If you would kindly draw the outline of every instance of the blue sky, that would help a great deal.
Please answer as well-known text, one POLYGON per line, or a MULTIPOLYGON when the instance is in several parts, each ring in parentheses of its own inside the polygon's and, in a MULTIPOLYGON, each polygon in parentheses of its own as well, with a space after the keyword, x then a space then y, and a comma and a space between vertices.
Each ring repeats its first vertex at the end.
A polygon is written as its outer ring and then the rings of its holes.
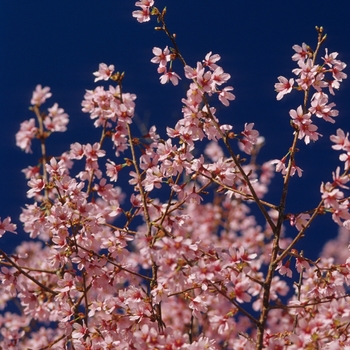
MULTIPOLYGON (((32 91, 36 85, 50 86, 53 96, 46 107, 56 102, 71 116, 68 132, 55 135, 48 141, 49 152, 57 154, 67 150, 72 142, 90 142, 99 139, 87 115, 81 112, 81 103, 85 89, 95 88, 92 72, 96 71, 100 62, 115 65, 117 70, 126 72, 124 89, 137 95, 137 115, 147 127, 157 123, 160 134, 164 132, 165 125, 174 125, 181 112, 181 100, 187 88, 185 78, 177 87, 159 84, 156 66, 150 62, 153 46, 163 47, 169 43, 163 33, 154 31, 155 22, 140 24, 130 15, 135 8, 134 1, 120 0, 77 0, 71 1, 5 0, 0 3, 0 71, 1 77, 0 116, 2 124, 0 131, 0 197, 0 217, 11 215, 16 223, 22 206, 30 202, 25 195, 27 188, 26 181, 20 169, 36 163, 38 147, 33 147, 34 155, 26 155, 15 146, 15 134, 23 120, 33 117, 28 108, 32 91)), ((155 5, 161 9, 167 5, 167 22, 171 31, 176 32, 180 49, 188 64, 193 66, 210 51, 222 55, 221 65, 231 76, 230 85, 234 86, 236 99, 229 108, 218 108, 218 117, 240 129, 245 122, 254 122, 256 127, 267 140, 260 157, 261 161, 283 157, 292 141, 292 130, 289 125, 289 110, 302 104, 302 95, 295 93, 278 102, 273 88, 278 76, 293 77, 292 46, 304 42, 314 48, 316 41, 315 25, 323 26, 328 36, 325 47, 338 52, 341 60, 350 64, 350 22, 348 16, 350 12, 350 2, 343 2, 336 8, 327 1, 237 1, 233 0, 207 1, 190 1, 158 0, 155 5)), ((293 179, 288 207, 293 211, 313 208, 319 199, 320 181, 329 181, 338 161, 338 154, 330 149, 329 135, 339 127, 350 130, 350 83, 345 81, 333 100, 341 114, 334 125, 318 120, 319 131, 325 137, 308 147, 301 145, 297 160, 304 173, 303 179, 293 179)), ((329 218, 321 218, 305 241, 311 251, 320 249, 324 240, 336 234, 336 227, 331 225, 329 218)), ((277 199, 280 192, 281 179, 278 173, 271 190, 271 199, 277 199)), ((15 236, 4 237, 7 245, 15 244, 15 236)), ((181 66, 175 63, 175 70, 182 74, 181 66)))

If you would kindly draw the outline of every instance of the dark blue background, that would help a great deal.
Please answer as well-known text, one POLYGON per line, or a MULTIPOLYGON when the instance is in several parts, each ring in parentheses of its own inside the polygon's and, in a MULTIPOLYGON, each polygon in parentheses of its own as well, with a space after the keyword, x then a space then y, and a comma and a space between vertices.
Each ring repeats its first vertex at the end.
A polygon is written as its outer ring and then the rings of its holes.
MULTIPOLYGON (((36 85, 50 86, 53 96, 46 106, 50 108, 55 101, 71 116, 67 133, 53 135, 48 142, 49 153, 58 154, 68 149, 71 142, 93 142, 98 140, 98 134, 87 114, 81 112, 81 102, 85 89, 94 89, 92 72, 96 71, 100 62, 116 65, 116 70, 125 71, 124 90, 137 94, 137 114, 147 127, 157 123, 159 132, 164 136, 165 125, 173 126, 181 115, 181 98, 185 96, 188 82, 185 78, 177 87, 159 84, 156 66, 150 62, 153 46, 163 47, 170 43, 163 33, 154 31, 155 20, 140 25, 130 14, 135 10, 134 1, 118 0, 76 0, 72 1, 2 0, 0 6, 0 77, 1 81, 0 106, 0 162, 0 214, 2 218, 10 215, 17 224, 21 206, 31 201, 26 198, 27 184, 20 169, 37 163, 39 147, 33 146, 33 155, 24 154, 15 145, 15 135, 21 122, 34 116, 28 109, 32 91, 36 85)), ((291 71, 297 64, 291 60, 292 45, 304 42, 315 48, 316 38, 315 25, 323 26, 328 36, 325 47, 340 53, 338 58, 350 64, 350 2, 340 2, 336 7, 328 1, 207 1, 190 1, 158 0, 155 5, 161 9, 166 5, 168 10, 166 18, 170 30, 176 33, 180 49, 188 64, 193 66, 210 51, 221 54, 221 65, 232 77, 229 85, 234 85, 236 98, 229 108, 219 108, 217 116, 223 121, 234 125, 236 130, 241 130, 245 122, 255 122, 255 126, 266 139, 259 161, 283 157, 292 141, 292 131, 289 125, 289 109, 298 107, 302 102, 302 95, 295 92, 278 102, 273 88, 278 76, 294 77, 291 71)), ((325 135, 321 140, 307 147, 301 143, 297 160, 304 173, 301 179, 293 178, 287 209, 293 212, 314 208, 318 203, 320 182, 331 180, 331 173, 338 163, 338 154, 330 149, 329 136, 339 127, 350 130, 350 83, 345 81, 333 100, 341 113, 334 125, 318 119, 319 132, 325 135)), ((307 246, 306 252, 315 257, 325 240, 336 235, 337 227, 331 224, 330 217, 321 217, 304 241, 307 246)), ((277 174, 268 197, 277 203, 281 189, 281 176, 277 174)), ((14 246, 23 235, 16 236, 6 233, 0 245, 14 246)), ((183 76, 179 62, 174 68, 183 76)))

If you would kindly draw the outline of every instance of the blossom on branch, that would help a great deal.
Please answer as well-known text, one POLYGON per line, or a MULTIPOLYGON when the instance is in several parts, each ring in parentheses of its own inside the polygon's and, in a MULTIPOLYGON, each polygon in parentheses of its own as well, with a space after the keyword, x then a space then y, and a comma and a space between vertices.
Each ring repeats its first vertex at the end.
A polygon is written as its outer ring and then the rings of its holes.
POLYGON ((108 80, 111 76, 114 71, 114 65, 110 65, 108 66, 104 63, 100 63, 99 65, 99 69, 98 71, 93 73, 96 77, 94 81, 95 82, 99 81, 100 80, 108 80))
POLYGON ((145 0, 147 1, 136 2, 136 4, 135 5, 140 7, 141 9, 142 10, 137 10, 132 12, 132 16, 137 19, 138 22, 141 23, 148 22, 150 19, 150 6, 154 5, 153 4, 153 1, 149 1, 145 0), (153 5, 144 5, 144 3, 151 4, 153 5))
POLYGON ((283 97, 285 95, 291 92, 292 88, 293 88, 294 80, 293 78, 289 79, 289 81, 284 77, 283 76, 279 76, 278 79, 279 81, 280 82, 275 84, 275 89, 278 93, 276 97, 277 100, 281 100, 283 97))
POLYGON ((41 84, 37 85, 35 91, 33 91, 32 99, 31 100, 31 104, 34 105, 39 106, 45 103, 47 101, 45 100, 49 98, 53 95, 52 94, 49 87, 46 87, 42 88, 41 84))
POLYGON ((16 234, 17 233, 16 230, 17 227, 16 224, 11 223, 11 219, 12 218, 8 217, 1 221, 1 217, 0 220, 0 238, 7 230, 7 232, 11 232, 16 234))
MULTIPOLYGON (((176 36, 169 33, 165 20, 166 8, 159 12, 152 0, 141 0, 134 4, 142 9, 132 12, 139 22, 147 22, 153 14, 161 25, 157 30, 169 36, 173 48, 154 48, 152 62, 157 64, 161 82, 178 85, 179 75, 172 70, 176 58, 183 63, 187 89, 181 101, 181 116, 163 131, 137 123, 135 95, 124 91, 124 80, 113 74, 114 66, 101 63, 95 75, 95 81, 112 79, 109 88, 99 86, 85 93, 81 107, 101 133, 92 143, 71 142, 68 152, 54 156, 47 140, 54 131, 66 131, 68 116, 56 103, 44 113, 39 108, 52 93, 39 85, 33 94, 31 111, 37 117, 22 123, 15 142, 22 149, 30 151, 31 143, 37 137, 42 151, 37 162, 23 171, 28 181, 30 204, 25 204, 20 217, 24 231, 32 240, 20 242, 11 254, 0 251, 0 309, 5 310, 0 317, 0 348, 9 349, 57 348, 92 349, 178 349, 182 350, 255 349, 339 349, 350 346, 349 318, 350 254, 346 237, 338 240, 333 254, 323 254, 315 260, 308 258, 309 250, 296 250, 319 215, 328 213, 343 232, 350 227, 349 175, 350 165, 350 149, 349 134, 340 129, 330 137, 334 149, 342 152, 339 158, 344 162, 344 171, 338 166, 332 173, 332 179, 321 184, 318 204, 293 214, 286 210, 290 205, 288 193, 296 190, 294 175, 302 176, 302 170, 297 164, 300 139, 307 144, 321 136, 315 123, 322 119, 334 123, 338 112, 324 90, 329 89, 331 96, 346 76, 337 53, 326 54, 319 65, 316 56, 324 40, 323 29, 317 27, 317 50, 312 50, 307 44, 293 45, 296 80, 279 76, 275 86, 278 101, 293 89, 302 101, 289 110, 292 142, 282 158, 260 163, 260 152, 265 140, 254 127, 255 123, 244 123, 243 131, 237 130, 237 118, 223 119, 220 109, 211 104, 214 96, 226 107, 234 98, 233 87, 225 85, 231 77, 218 64, 220 56, 211 52, 192 66, 185 64, 176 36), (274 168, 283 175, 279 203, 266 195, 273 185, 274 168), (288 235, 286 220, 298 231, 288 235), (20 306, 15 314, 9 309, 12 303, 20 306)), ((16 227, 8 216, 0 224, 0 238, 7 230, 16 234, 16 227)))
POLYGON ((181 79, 179 75, 176 73, 170 70, 164 69, 163 74, 159 79, 160 79, 161 84, 165 84, 171 81, 174 86, 178 85, 178 80, 181 79))
POLYGON ((36 119, 32 118, 27 121, 22 122, 20 125, 20 129, 16 134, 16 145, 26 152, 26 153, 30 153, 32 152, 31 147, 31 143, 32 141, 35 137, 37 133, 38 129, 35 125, 35 120, 36 119))

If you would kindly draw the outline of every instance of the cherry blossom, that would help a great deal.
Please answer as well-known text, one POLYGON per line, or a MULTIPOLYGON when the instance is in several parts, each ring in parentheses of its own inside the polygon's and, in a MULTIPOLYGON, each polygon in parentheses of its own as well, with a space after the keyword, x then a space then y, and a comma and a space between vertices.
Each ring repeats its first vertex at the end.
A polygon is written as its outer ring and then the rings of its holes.
POLYGON ((290 278, 292 278, 292 271, 289 266, 290 266, 290 260, 287 260, 285 264, 282 264, 282 261, 280 264, 277 268, 277 269, 281 275, 285 275, 290 278))
POLYGON ((27 121, 22 122, 20 126, 20 130, 16 133, 16 145, 26 152, 26 153, 30 153, 32 152, 31 147, 31 143, 35 136, 36 136, 38 129, 35 125, 35 120, 36 119, 32 118, 27 121))
POLYGON ((225 87, 219 92, 219 99, 222 104, 226 106, 229 106, 229 101, 235 100, 235 95, 228 91, 232 91, 233 89, 233 87, 229 86, 225 87))
POLYGON ((45 187, 45 183, 43 179, 41 178, 39 178, 37 179, 34 178, 28 181, 28 186, 32 188, 31 189, 27 191, 27 195, 29 199, 30 198, 41 192, 45 187))
POLYGON ((100 80, 108 80, 111 76, 115 68, 114 69, 114 65, 110 65, 108 66, 104 63, 100 63, 99 65, 99 69, 98 71, 93 73, 96 77, 94 81, 96 82, 100 80))
POLYGON ((45 103, 47 101, 45 100, 49 98, 53 95, 52 94, 49 87, 46 87, 42 88, 41 84, 37 85, 35 91, 33 91, 32 99, 31 100, 31 104, 39 106, 45 103))
POLYGON ((80 339, 86 335, 88 331, 88 330, 86 326, 85 327, 84 320, 82 325, 78 323, 74 323, 73 325, 74 331, 72 333, 72 338, 75 339, 80 339))
MULTIPOLYGON (((298 106, 297 110, 292 109, 289 113, 292 119, 293 119, 293 123, 298 130, 298 138, 300 139, 304 139, 305 144, 309 144, 310 140, 315 141, 317 141, 318 137, 322 135, 317 132, 318 127, 312 123, 311 117, 311 113, 306 113, 305 115, 302 109, 302 106, 298 106)), ((294 134, 296 133, 295 131, 294 134)))
POLYGON ((56 103, 52 106, 54 107, 48 108, 49 115, 44 119, 44 124, 47 130, 58 132, 63 132, 67 130, 66 126, 69 122, 68 115, 65 113, 63 108, 58 108, 58 104, 56 103))
POLYGON ((292 56, 292 60, 295 61, 302 61, 309 57, 309 50, 306 44, 302 42, 302 46, 296 45, 295 44, 292 48, 297 52, 292 56))
POLYGON ((324 206, 328 208, 332 208, 330 207, 337 209, 339 206, 339 202, 337 202, 343 198, 344 198, 344 193, 338 189, 333 187, 328 181, 326 184, 322 183, 321 186, 322 199, 324 200, 324 206))
MULTIPOLYGON (((135 5, 138 6, 142 9, 140 10, 133 11, 132 16, 137 19, 138 22, 141 23, 148 22, 150 19, 150 7, 146 5, 143 5, 143 2, 139 2, 135 3, 140 5, 135 5)), ((147 1, 146 3, 152 3, 151 1, 147 1)))
POLYGON ((314 114, 319 118, 323 118, 323 119, 332 123, 335 123, 335 120, 330 117, 335 117, 339 114, 337 110, 332 110, 332 108, 336 105, 333 103, 327 105, 328 101, 328 96, 324 93, 320 92, 316 92, 313 96, 309 110, 312 114, 314 114))
POLYGON ((0 238, 6 231, 8 232, 17 233, 16 230, 16 224, 11 223, 11 219, 12 218, 8 217, 1 221, 1 217, 0 220, 0 238))
POLYGON ((330 136, 330 140, 335 143, 336 143, 336 145, 332 145, 332 148, 336 150, 350 150, 350 143, 348 139, 349 133, 346 133, 346 135, 342 129, 337 129, 337 133, 336 135, 332 135, 330 136))
MULTIPOLYGON (((282 160, 277 159, 270 161, 270 164, 276 164, 276 170, 277 172, 281 172, 284 175, 288 174, 287 173, 286 159, 284 158, 282 158, 282 160)), ((300 178, 302 175, 302 169, 299 167, 294 164, 296 163, 293 163, 291 167, 291 176, 293 176, 296 172, 300 178)))
POLYGON ((241 133, 244 137, 240 141, 239 145, 242 150, 247 154, 251 154, 253 147, 257 142, 258 136, 259 136, 259 132, 258 131, 253 129, 254 125, 254 123, 245 123, 245 127, 243 132, 241 133))
POLYGON ((216 62, 220 60, 221 59, 220 55, 216 54, 212 54, 212 52, 209 52, 205 57, 204 61, 203 59, 203 64, 204 66, 208 66, 210 69, 214 71, 218 66, 217 66, 216 62))
MULTIPOLYGON (((168 62, 170 61, 170 52, 167 46, 165 46, 167 47, 163 50, 157 47, 154 47, 152 51, 155 56, 155 57, 151 59, 151 62, 154 63, 159 64, 159 67, 166 67, 168 62)), ((160 73, 161 73, 159 70, 157 71, 160 73)))
POLYGON ((212 75, 212 79, 214 86, 219 85, 219 86, 227 82, 230 78, 230 74, 224 72, 222 68, 223 67, 218 67, 213 71, 212 75))
MULTIPOLYGON (((240 129, 235 119, 226 122, 215 107, 216 97, 226 108, 235 97, 232 86, 225 86, 230 76, 218 63, 220 56, 209 52, 201 62, 186 64, 176 37, 165 29, 165 10, 159 11, 152 0, 142 0, 135 3, 140 9, 132 13, 139 23, 150 21, 152 14, 162 26, 156 30, 167 35, 171 43, 163 49, 154 46, 152 62, 157 64, 161 83, 171 82, 175 87, 181 77, 174 71, 178 60, 183 63, 186 89, 180 102, 180 117, 173 123, 169 120, 165 131, 152 126, 147 130, 135 126, 136 94, 124 91, 124 75, 114 74, 114 66, 102 63, 94 74, 96 83, 111 80, 109 87, 98 86, 85 92, 81 106, 101 135, 87 143, 72 142, 64 154, 52 155, 47 140, 53 132, 65 132, 68 125, 68 116, 56 102, 45 113, 42 106, 51 95, 49 88, 38 85, 33 94, 30 111, 36 116, 22 123, 16 137, 16 145, 30 153, 32 141, 41 143, 39 161, 23 169, 29 187, 19 220, 29 238, 19 243, 11 253, 0 250, 0 347, 6 349, 50 348, 61 349, 213 349, 338 349, 348 347, 350 311, 349 302, 350 269, 349 246, 350 210, 349 192, 350 145, 348 132, 339 129, 330 138, 332 150, 341 152, 339 160, 344 162, 344 170, 338 165, 320 186, 318 204, 294 213, 289 212, 289 192, 296 189, 298 179, 289 179, 296 174, 302 175, 297 153, 301 139, 306 145, 322 136, 317 132, 319 119, 334 123, 338 112, 332 99, 346 75, 343 71, 346 65, 338 59, 338 53, 326 51, 319 64, 318 51, 305 44, 293 46, 293 55, 295 80, 279 76, 275 87, 278 101, 293 89, 300 99, 289 111, 291 144, 284 152, 281 158, 260 162, 260 152, 265 140, 254 127, 254 123, 247 123, 240 129), (309 259, 303 238, 311 233, 309 229, 321 214, 328 215, 339 228, 339 236, 329 242, 316 260, 309 259), (282 195, 278 203, 266 196, 279 182, 282 195), (273 181, 275 171, 283 174, 283 181, 273 181), (19 305, 15 313, 11 309, 11 305, 19 305)), ((0 224, 0 238, 6 231, 16 233, 17 225, 7 216, 0 224)), ((323 29, 317 27, 319 47, 323 42, 323 29)))
POLYGON ((300 231, 301 230, 305 227, 307 223, 310 218, 310 215, 308 214, 303 213, 301 214, 300 214, 296 217, 291 218, 291 225, 296 227, 296 229, 300 231))
POLYGON ((174 86, 178 85, 178 80, 181 79, 179 75, 171 70, 167 71, 167 69, 164 69, 163 74, 159 79, 160 79, 161 84, 165 84, 171 81, 174 86))
POLYGON ((284 77, 283 76, 279 76, 278 79, 279 81, 280 82, 275 84, 275 89, 278 93, 276 97, 277 100, 281 100, 283 97, 285 95, 291 92, 292 88, 293 88, 294 80, 293 78, 289 79, 289 81, 284 77))

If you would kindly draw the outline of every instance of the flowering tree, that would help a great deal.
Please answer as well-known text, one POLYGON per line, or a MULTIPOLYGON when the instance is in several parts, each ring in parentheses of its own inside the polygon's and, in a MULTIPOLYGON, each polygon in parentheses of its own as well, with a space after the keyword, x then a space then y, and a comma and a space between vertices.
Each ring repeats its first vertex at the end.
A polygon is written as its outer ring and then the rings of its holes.
MULTIPOLYGON (((24 229, 34 241, 23 242, 11 253, 0 250, 0 306, 5 312, 0 317, 1 332, 0 345, 3 349, 320 349, 350 349, 350 317, 349 294, 350 258, 343 236, 350 227, 349 201, 346 194, 350 161, 349 134, 340 129, 330 138, 344 165, 334 170, 332 181, 321 183, 319 204, 306 212, 288 213, 285 209, 291 176, 303 174, 296 161, 297 142, 313 143, 320 137, 315 122, 318 118, 333 124, 338 113, 330 99, 346 77, 344 63, 337 59, 338 53, 319 52, 327 36, 317 27, 317 41, 314 49, 305 44, 293 46, 295 53, 292 57, 298 67, 292 70, 296 78, 279 77, 275 87, 278 101, 287 93, 299 94, 301 104, 289 112, 293 142, 285 155, 263 164, 256 161, 264 140, 250 122, 239 133, 230 125, 221 123, 213 105, 217 100, 226 107, 235 99, 233 87, 225 85, 231 77, 218 65, 220 55, 209 53, 194 66, 188 65, 165 21, 166 10, 159 11, 152 0, 143 0, 135 4, 140 8, 132 14, 141 23, 157 18, 157 30, 168 35, 171 47, 154 48, 152 62, 158 65, 160 83, 177 85, 180 79, 188 79, 188 91, 183 99, 182 118, 174 125, 167 127, 166 135, 160 136, 154 125, 142 136, 133 127, 136 95, 123 91, 124 73, 114 73, 114 66, 101 63, 94 81, 111 81, 108 88, 99 86, 85 94, 82 107, 101 131, 101 139, 91 144, 72 143, 68 152, 56 157, 48 156, 46 139, 54 132, 65 132, 69 117, 56 103, 44 113, 42 107, 51 96, 49 88, 38 85, 32 96, 31 109, 36 117, 22 123, 16 136, 17 146, 30 153, 33 140, 42 144, 39 164, 24 169, 29 188, 26 196, 34 200, 24 208, 20 217, 24 229), (319 259, 313 261, 296 248, 317 216, 328 212, 341 230, 336 260, 331 256, 332 245, 328 245, 319 259), (281 172, 283 179, 280 203, 263 201, 275 172, 281 172), (254 205, 266 220, 259 225, 251 210, 254 205), (172 70, 175 59, 184 65, 184 73, 172 70), (287 226, 294 226, 292 238, 287 238, 284 233, 287 226), (123 177, 128 179, 129 188, 116 186, 123 177)), ((16 233, 16 227, 8 216, 0 224, 0 237, 7 231, 16 233)))

